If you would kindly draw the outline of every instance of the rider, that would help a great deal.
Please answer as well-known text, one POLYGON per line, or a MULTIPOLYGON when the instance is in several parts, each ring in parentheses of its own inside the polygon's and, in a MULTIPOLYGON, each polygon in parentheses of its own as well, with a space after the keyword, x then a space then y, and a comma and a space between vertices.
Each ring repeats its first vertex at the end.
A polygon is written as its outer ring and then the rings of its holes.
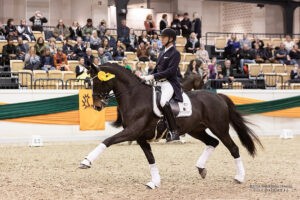
POLYGON ((147 81, 155 79, 158 83, 156 84, 161 87, 161 97, 160 104, 162 108, 162 111, 167 120, 169 127, 170 132, 167 136, 167 142, 175 140, 179 140, 179 135, 177 131, 177 127, 174 114, 173 113, 169 101, 173 96, 176 101, 182 102, 183 100, 181 88, 179 80, 179 76, 180 72, 179 69, 179 65, 181 57, 179 52, 176 50, 175 45, 176 37, 176 33, 173 29, 167 28, 162 31, 161 36, 162 43, 165 48, 160 54, 157 61, 157 64, 151 75, 144 76, 143 79, 147 81))

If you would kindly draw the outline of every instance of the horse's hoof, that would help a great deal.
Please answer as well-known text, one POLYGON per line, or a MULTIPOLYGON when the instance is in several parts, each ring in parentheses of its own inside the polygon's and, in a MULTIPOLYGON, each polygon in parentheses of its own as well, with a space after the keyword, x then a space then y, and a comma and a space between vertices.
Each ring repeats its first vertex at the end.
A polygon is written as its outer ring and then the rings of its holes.
POLYGON ((82 169, 88 169, 92 167, 90 166, 88 166, 84 164, 79 164, 81 165, 77 168, 82 169))
POLYGON ((91 168, 91 162, 87 159, 85 158, 80 164, 79 169, 87 169, 91 168))
POLYGON ((203 179, 205 179, 207 172, 206 168, 198 168, 199 173, 203 179))
POLYGON ((236 183, 241 184, 244 182, 244 177, 238 176, 240 175, 236 175, 234 179, 236 183))
POLYGON ((159 187, 161 185, 157 184, 156 184, 151 181, 146 184, 146 185, 148 189, 153 189, 154 191, 154 189, 159 187))

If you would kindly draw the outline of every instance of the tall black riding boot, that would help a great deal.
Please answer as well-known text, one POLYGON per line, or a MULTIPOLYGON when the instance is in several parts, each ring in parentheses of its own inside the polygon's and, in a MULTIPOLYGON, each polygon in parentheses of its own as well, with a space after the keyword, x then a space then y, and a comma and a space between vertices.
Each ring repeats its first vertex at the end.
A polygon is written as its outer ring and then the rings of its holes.
POLYGON ((162 108, 164 116, 166 117, 168 124, 169 129, 169 133, 166 137, 166 141, 168 142, 176 140, 180 140, 179 135, 177 131, 177 127, 176 123, 175 118, 170 105, 168 101, 163 108, 162 108))

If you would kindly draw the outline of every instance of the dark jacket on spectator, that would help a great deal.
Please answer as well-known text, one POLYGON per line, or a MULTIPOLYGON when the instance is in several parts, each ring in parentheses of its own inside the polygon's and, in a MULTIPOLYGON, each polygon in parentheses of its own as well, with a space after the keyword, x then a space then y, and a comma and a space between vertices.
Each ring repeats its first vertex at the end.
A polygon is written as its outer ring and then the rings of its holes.
POLYGON ((70 39, 75 40, 78 38, 76 37, 82 37, 83 35, 82 36, 82 31, 80 27, 79 27, 74 31, 71 26, 70 28, 69 26, 70 36, 69 35, 70 39))
POLYGON ((201 39, 201 22, 200 18, 197 18, 193 20, 192 23, 192 32, 195 32, 197 35, 198 40, 200 37, 201 39))
POLYGON ((187 48, 193 48, 193 43, 189 40, 188 40, 185 46, 185 49, 187 53, 196 53, 197 50, 195 49, 200 48, 200 44, 199 41, 196 42, 194 48, 194 50, 190 50, 187 48))
POLYGON ((14 54, 17 55, 18 51, 15 45, 10 45, 6 44, 8 45, 3 46, 2 57, 3 55, 3 62, 4 64, 8 64, 9 65, 10 58, 9 56, 10 54, 14 54))
POLYGON ((251 49, 246 50, 242 49, 241 48, 238 52, 239 57, 237 58, 242 59, 247 59, 251 60, 255 59, 256 55, 255 57, 255 51, 251 49))
POLYGON ((110 36, 111 37, 103 36, 107 38, 109 42, 109 46, 113 48, 116 48, 116 39, 114 37, 110 36))
POLYGON ((5 32, 6 36, 9 36, 10 35, 14 37, 15 38, 16 38, 18 34, 17 31, 16 27, 13 25, 9 26, 5 26, 5 32))
POLYGON ((163 20, 161 20, 160 23, 160 31, 165 30, 163 29, 167 28, 167 23, 163 20))
POLYGON ((191 33, 192 24, 190 20, 190 19, 185 20, 184 18, 181 22, 182 36, 186 37, 188 38, 191 33), (188 27, 185 27, 186 26, 188 27))
POLYGON ((49 57, 51 57, 49 59, 50 63, 49 63, 53 68, 54 66, 54 61, 53 56, 49 55, 44 55, 46 56, 42 56, 40 57, 41 61, 41 66, 43 66, 47 63, 44 62, 46 62, 46 58, 49 57))
POLYGON ((174 31, 175 29, 176 35, 180 35, 181 25, 181 23, 179 19, 176 19, 171 22, 171 27, 174 31))
POLYGON ((130 44, 129 38, 129 34, 130 30, 127 26, 121 26, 119 29, 118 34, 118 38, 121 42, 127 46, 130 44))
POLYGON ((222 74, 224 78, 231 76, 233 76, 233 67, 231 66, 228 70, 224 65, 222 68, 222 74))
POLYGON ((300 59, 300 52, 298 51, 294 52, 296 51, 291 50, 289 54, 290 58, 292 59, 296 59, 296 60, 300 59))
POLYGON ((87 56, 89 55, 85 55, 84 58, 84 65, 87 66, 91 66, 91 65, 93 62, 94 56, 93 55, 87 56))
POLYGON ((84 45, 78 46, 80 45, 76 44, 73 49, 74 53, 76 54, 76 58, 83 57, 84 57, 86 51, 86 47, 82 46, 84 45))
POLYGON ((43 29, 43 23, 47 23, 49 21, 44 17, 40 18, 36 18, 35 16, 32 17, 28 20, 32 22, 32 30, 35 31, 41 31, 42 33, 43 29))

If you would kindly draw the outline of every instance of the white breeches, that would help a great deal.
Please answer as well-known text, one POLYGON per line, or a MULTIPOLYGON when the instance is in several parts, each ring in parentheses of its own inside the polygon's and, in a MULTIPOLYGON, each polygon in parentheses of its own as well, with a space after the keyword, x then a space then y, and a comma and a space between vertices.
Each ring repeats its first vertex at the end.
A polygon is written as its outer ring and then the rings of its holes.
POLYGON ((166 103, 167 102, 171 99, 174 93, 174 90, 172 86, 169 82, 170 81, 164 81, 162 82, 157 82, 157 85, 161 87, 161 97, 160 104, 163 108, 166 103))

